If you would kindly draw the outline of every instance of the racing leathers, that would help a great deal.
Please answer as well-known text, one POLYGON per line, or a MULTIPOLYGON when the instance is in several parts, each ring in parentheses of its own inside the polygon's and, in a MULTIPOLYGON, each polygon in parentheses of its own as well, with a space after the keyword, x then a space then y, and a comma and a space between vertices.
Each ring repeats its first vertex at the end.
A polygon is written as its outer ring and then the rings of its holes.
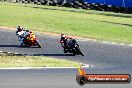
POLYGON ((18 37, 19 42, 20 40, 21 46, 24 45, 24 40, 27 35, 29 35, 29 31, 27 30, 23 30, 21 31, 17 31, 16 34, 18 37))
POLYGON ((64 52, 66 53, 68 49, 70 48, 74 48, 76 44, 78 45, 75 39, 72 38, 69 38, 69 37, 61 37, 61 41, 63 41, 63 42, 61 42, 63 48, 64 48, 64 52), (69 46, 69 48, 68 47, 69 46), (63 43, 63 44, 62 43, 63 43))

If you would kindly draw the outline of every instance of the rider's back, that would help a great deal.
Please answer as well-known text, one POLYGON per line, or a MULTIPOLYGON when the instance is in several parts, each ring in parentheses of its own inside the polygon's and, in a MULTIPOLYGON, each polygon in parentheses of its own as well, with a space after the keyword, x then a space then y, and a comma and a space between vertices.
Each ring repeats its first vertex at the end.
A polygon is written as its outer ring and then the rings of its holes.
POLYGON ((24 37, 24 35, 26 31, 18 31, 17 30, 16 35, 20 37, 24 37))

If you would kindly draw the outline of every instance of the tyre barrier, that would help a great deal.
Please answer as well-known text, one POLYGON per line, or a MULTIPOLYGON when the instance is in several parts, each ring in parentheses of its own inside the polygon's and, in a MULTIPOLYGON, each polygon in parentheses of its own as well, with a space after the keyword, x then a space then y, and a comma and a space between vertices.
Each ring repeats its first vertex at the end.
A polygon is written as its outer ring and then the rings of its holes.
POLYGON ((121 13, 132 14, 132 7, 124 8, 126 7, 118 7, 110 5, 95 3, 82 2, 81 0, 0 0, 2 2, 7 1, 5 2, 19 3, 30 4, 28 3, 32 4, 43 5, 56 6, 67 7, 81 9, 91 10, 104 11, 108 11, 112 12, 121 13))

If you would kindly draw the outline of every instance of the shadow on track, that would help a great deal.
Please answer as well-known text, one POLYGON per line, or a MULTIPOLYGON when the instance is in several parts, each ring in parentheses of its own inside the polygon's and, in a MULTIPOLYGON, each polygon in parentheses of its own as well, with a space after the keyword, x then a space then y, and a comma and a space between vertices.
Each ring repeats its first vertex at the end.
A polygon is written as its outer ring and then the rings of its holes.
POLYGON ((22 46, 18 46, 18 48, 40 48, 38 47, 32 46, 30 47, 22 46))
POLYGON ((31 56, 75 56, 72 54, 34 54, 31 56))
POLYGON ((0 47, 19 47, 21 46, 15 45, 0 45, 0 47))
POLYGON ((0 47, 10 47, 23 48, 39 48, 34 46, 30 47, 23 46, 17 45, 0 45, 0 47))

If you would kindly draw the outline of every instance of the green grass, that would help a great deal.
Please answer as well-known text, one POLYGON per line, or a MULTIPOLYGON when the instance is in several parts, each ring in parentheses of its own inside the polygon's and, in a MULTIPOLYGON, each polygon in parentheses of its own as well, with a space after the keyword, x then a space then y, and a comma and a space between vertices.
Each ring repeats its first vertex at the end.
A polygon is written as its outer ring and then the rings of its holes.
POLYGON ((36 56, 0 56, 0 67, 75 67, 79 66, 79 63, 78 62, 74 62, 69 60, 61 59, 52 58, 39 56, 38 57, 36 56))
POLYGON ((72 8, 58 7, 46 6, 30 5, 18 4, 0 3, 0 26, 6 26, 13 27, 17 27, 17 25, 21 25, 25 27, 30 28, 31 30, 44 32, 45 31, 58 33, 62 33, 79 36, 89 38, 96 39, 101 41, 105 41, 123 43, 132 43, 132 14, 125 14, 108 12, 104 12, 89 10, 74 9, 72 8), (34 6, 38 8, 33 8, 34 6))

